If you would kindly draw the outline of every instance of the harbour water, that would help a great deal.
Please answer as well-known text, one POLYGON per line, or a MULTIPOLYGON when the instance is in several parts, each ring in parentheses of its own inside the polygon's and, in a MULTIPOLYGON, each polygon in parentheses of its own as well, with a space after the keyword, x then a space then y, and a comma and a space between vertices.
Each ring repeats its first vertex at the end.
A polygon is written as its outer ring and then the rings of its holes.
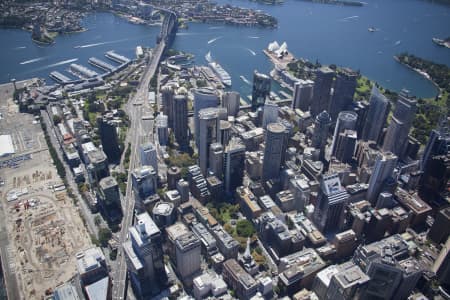
MULTIPOLYGON (((437 92, 436 88, 424 78, 393 60, 394 55, 405 51, 433 61, 450 65, 450 50, 436 45, 431 41, 432 37, 450 37, 450 7, 421 0, 368 0, 365 6, 359 7, 327 5, 296 0, 289 0, 279 5, 268 5, 242 0, 218 0, 222 4, 227 3, 238 6, 264 10, 278 18, 279 26, 275 29, 241 27, 218 24, 190 23, 188 30, 179 30, 173 48, 193 53, 196 58, 196 63, 206 63, 204 56, 209 50, 214 59, 218 61, 231 76, 234 89, 247 96, 252 88, 239 77, 243 76, 251 81, 254 68, 267 73, 271 68, 271 64, 261 51, 272 41, 287 42, 289 50, 296 56, 323 63, 350 67, 360 71, 369 78, 375 80, 385 87, 397 91, 405 87, 419 97, 433 97, 437 92), (375 27, 379 31, 369 32, 368 27, 375 27)), ((0 82, 8 82, 11 78, 22 79, 38 76, 50 81, 48 74, 54 70, 65 72, 72 61, 87 66, 88 59, 93 56, 103 59, 104 52, 114 49, 118 53, 132 58, 135 54, 135 47, 139 45, 153 47, 160 27, 155 27, 131 24, 125 20, 108 13, 95 13, 87 16, 83 22, 86 32, 57 36, 55 45, 47 47, 35 45, 30 38, 30 33, 20 30, 0 29, 1 50, 0 63, 0 82)))

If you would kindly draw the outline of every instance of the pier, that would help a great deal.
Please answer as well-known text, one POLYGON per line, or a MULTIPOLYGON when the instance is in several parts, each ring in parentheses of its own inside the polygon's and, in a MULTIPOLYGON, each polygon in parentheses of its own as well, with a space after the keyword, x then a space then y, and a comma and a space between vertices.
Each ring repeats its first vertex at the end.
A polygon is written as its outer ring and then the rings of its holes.
POLYGON ((65 84, 69 83, 71 80, 70 78, 57 71, 54 71, 50 73, 50 77, 58 82, 58 83, 65 84))
POLYGON ((105 56, 113 61, 114 61, 121 64, 126 64, 130 62, 130 61, 131 60, 126 57, 116 53, 113 51, 109 51, 107 52, 106 52, 105 56))
POLYGON ((76 75, 82 78, 92 78, 98 76, 98 73, 88 68, 81 65, 75 64, 71 64, 70 66, 70 70, 76 75))
POLYGON ((88 61, 90 64, 103 70, 107 72, 111 72, 115 70, 116 68, 116 67, 108 63, 94 57, 90 57, 88 61))

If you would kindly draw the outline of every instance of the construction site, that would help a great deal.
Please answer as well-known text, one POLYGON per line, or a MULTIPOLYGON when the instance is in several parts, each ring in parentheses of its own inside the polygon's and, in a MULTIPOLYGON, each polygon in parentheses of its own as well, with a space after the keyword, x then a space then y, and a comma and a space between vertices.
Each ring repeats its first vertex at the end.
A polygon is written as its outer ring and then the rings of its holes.
POLYGON ((2 264, 9 299, 41 299, 50 294, 55 287, 68 281, 76 274, 76 253, 91 246, 91 241, 80 216, 77 207, 69 196, 61 179, 58 175, 48 150, 40 123, 35 120, 32 115, 22 114, 15 109, 11 98, 5 96, 4 85, 0 90, 0 111, 3 117, 0 121, 1 134, 10 134, 14 147, 14 153, 1 158, 0 171, 0 192, 1 202, 0 223, 1 233, 0 248, 2 256, 2 264))

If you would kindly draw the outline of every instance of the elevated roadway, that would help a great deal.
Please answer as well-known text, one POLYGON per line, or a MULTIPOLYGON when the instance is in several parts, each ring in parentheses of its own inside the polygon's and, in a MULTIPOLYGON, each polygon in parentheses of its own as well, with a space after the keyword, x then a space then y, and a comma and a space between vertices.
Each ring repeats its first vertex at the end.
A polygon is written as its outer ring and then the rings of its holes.
POLYGON ((119 239, 120 246, 116 264, 113 269, 113 276, 112 299, 118 300, 122 299, 126 299, 127 279, 127 268, 123 250, 121 246, 126 240, 128 231, 133 222, 134 202, 131 174, 134 169, 140 165, 138 151, 140 143, 146 138, 154 143, 154 133, 153 135, 154 120, 150 121, 149 128, 144 128, 142 117, 149 114, 153 114, 153 109, 149 102, 149 88, 150 82, 155 74, 164 52, 171 44, 176 34, 177 26, 177 16, 171 11, 162 10, 165 14, 160 34, 157 38, 157 42, 149 62, 144 72, 135 94, 129 101, 126 108, 131 122, 130 128, 128 132, 131 145, 131 151, 126 192, 122 206, 124 214, 119 239))

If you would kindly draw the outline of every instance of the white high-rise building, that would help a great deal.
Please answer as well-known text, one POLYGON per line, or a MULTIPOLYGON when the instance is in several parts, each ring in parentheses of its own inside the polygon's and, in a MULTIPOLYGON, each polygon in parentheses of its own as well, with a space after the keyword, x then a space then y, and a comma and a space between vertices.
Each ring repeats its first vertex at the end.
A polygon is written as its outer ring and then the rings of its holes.
POLYGON ((213 107, 217 107, 219 100, 218 96, 215 90, 208 88, 193 89, 194 101, 194 118, 195 136, 195 140, 198 148, 199 138, 199 130, 200 132, 199 123, 199 114, 200 110, 207 108, 213 107))
POLYGON ((156 148, 154 144, 149 142, 144 144, 140 145, 140 157, 141 165, 144 166, 152 166, 156 173, 158 173, 158 163, 157 152, 156 148))
POLYGON ((162 244, 161 233, 159 229, 153 221, 147 212, 136 215, 135 225, 129 228, 129 235, 130 239, 123 244, 124 254, 130 276, 130 282, 135 295, 140 299, 149 297, 159 292, 159 288, 165 285, 167 278, 164 266, 162 244))
POLYGON ((388 152, 378 154, 369 182, 369 185, 366 198, 370 202, 375 205, 378 199, 379 194, 382 192, 382 188, 388 179, 392 177, 395 168, 397 164, 397 156, 392 153, 388 152))
POLYGON ((313 94, 314 82, 315 81, 309 80, 300 80, 294 84, 294 92, 292 104, 292 108, 295 109, 299 109, 305 112, 308 111, 310 106, 313 94))
POLYGON ((209 149, 211 144, 215 143, 220 142, 220 138, 219 117, 217 112, 217 108, 208 108, 200 111, 198 116, 199 120, 198 122, 199 126, 198 131, 199 132, 198 139, 198 144, 199 166, 201 170, 203 175, 206 176, 208 168, 209 160, 209 149))

